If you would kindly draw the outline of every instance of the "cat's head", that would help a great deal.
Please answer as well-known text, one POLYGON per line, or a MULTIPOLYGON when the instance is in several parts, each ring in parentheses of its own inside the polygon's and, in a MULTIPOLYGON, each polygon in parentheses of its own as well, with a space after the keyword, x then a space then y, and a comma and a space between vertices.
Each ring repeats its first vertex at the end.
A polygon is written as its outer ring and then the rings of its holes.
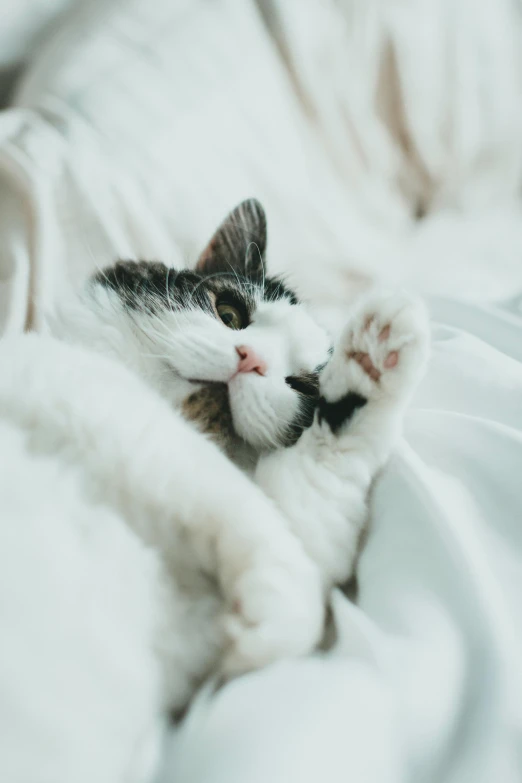
POLYGON ((311 423, 318 395, 318 370, 328 360, 330 341, 328 335, 315 322, 293 292, 280 280, 267 276, 265 267, 266 221, 263 209, 256 200, 248 200, 239 205, 223 222, 202 254, 194 271, 179 271, 156 262, 120 262, 96 275, 91 288, 99 313, 124 335, 119 352, 129 352, 123 358, 137 369, 173 404, 203 429, 225 444, 236 436, 259 451, 293 443, 311 423))

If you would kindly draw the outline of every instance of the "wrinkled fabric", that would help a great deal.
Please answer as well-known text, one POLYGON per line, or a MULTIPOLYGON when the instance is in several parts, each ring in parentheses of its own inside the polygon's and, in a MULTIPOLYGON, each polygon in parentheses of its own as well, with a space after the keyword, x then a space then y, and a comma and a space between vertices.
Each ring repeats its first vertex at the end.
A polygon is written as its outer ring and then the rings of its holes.
MULTIPOLYGON (((471 0, 419 0, 407 3, 360 0, 218 1, 80 0, 24 53, 30 62, 15 92, 11 108, 0 116, 0 192, 10 211, 1 213, 0 281, 2 308, 1 332, 13 330, 25 323, 36 327, 70 285, 80 285, 91 270, 120 256, 161 257, 172 262, 193 263, 218 222, 241 199, 256 194, 268 211, 271 269, 290 273, 303 293, 325 303, 346 301, 371 276, 434 294, 502 300, 522 289, 522 226, 519 187, 522 164, 522 69, 520 65, 520 17, 509 0, 484 0, 477 9, 471 0)), ((19 10, 11 34, 27 42, 35 17, 22 30, 19 10)), ((58 2, 47 11, 59 13, 58 2)))
POLYGON ((45 315, 95 270, 119 257, 155 258, 191 265, 222 216, 241 199, 255 194, 267 207, 271 270, 286 272, 332 326, 343 322, 352 297, 372 279, 413 288, 428 296, 434 323, 433 353, 428 373, 407 417, 403 442, 374 489, 370 533, 359 564, 359 599, 355 608, 340 595, 335 600, 339 644, 328 657, 280 666, 241 680, 199 704, 184 729, 169 738, 161 782, 300 781, 499 781, 510 783, 522 776, 522 718, 520 589, 522 585, 522 224, 519 194, 522 165, 522 106, 519 11, 507 0, 327 1, 101 0, 74 5, 52 31, 35 36, 35 16, 24 27, 21 9, 12 28, 6 65, 24 58, 29 64, 10 109, 0 114, 0 334, 40 328, 45 315))

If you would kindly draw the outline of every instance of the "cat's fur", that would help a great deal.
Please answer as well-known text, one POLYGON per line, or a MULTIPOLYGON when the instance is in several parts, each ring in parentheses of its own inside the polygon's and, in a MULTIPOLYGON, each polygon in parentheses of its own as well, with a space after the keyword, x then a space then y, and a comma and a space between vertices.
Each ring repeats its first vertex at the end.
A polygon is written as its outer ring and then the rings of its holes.
POLYGON ((183 707, 199 683, 213 671, 235 674, 314 649, 321 636, 329 588, 351 576, 359 535, 366 517, 368 488, 393 447, 407 402, 425 365, 428 332, 426 312, 418 302, 400 296, 371 298, 347 315, 348 325, 335 346, 283 282, 265 277, 265 215, 257 202, 249 200, 232 212, 203 253, 195 272, 170 270, 162 264, 122 262, 94 276, 80 301, 69 302, 50 326, 55 337, 28 337, 5 342, 0 348, 0 425, 18 455, 3 476, 2 521, 33 520, 30 500, 22 495, 22 482, 50 470, 48 479, 31 484, 48 525, 60 526, 90 548, 94 536, 103 558, 116 557, 114 579, 128 582, 115 585, 104 571, 110 605, 96 604, 96 611, 107 612, 107 632, 128 639, 160 664, 159 703, 168 708, 183 707), (262 372, 238 372, 238 347, 247 345, 267 364, 262 372), (245 329, 227 329, 216 309, 225 301, 242 311, 245 329), (117 557, 103 537, 103 518, 112 539, 118 540, 117 557), (137 607, 135 615, 125 600, 126 589, 137 607), (144 605, 154 607, 153 615, 144 616, 144 605))

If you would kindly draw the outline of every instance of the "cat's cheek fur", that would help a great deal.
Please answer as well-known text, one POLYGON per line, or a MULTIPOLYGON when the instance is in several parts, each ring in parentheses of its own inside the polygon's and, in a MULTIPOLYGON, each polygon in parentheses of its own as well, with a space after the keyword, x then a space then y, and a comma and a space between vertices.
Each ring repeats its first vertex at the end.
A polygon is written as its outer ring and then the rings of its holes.
MULTIPOLYGON (((236 346, 241 343, 237 333, 227 328, 209 314, 189 311, 181 314, 163 313, 160 318, 155 318, 151 328, 151 343, 159 356, 163 356, 174 372, 182 378, 225 383, 233 376, 237 369, 238 357, 236 346)), ((142 328, 143 333, 148 332, 146 323, 142 328)), ((172 377, 171 385, 176 381, 172 377)))
POLYGON ((285 442, 289 425, 295 418, 300 410, 298 396, 280 378, 264 377, 251 373, 247 375, 240 375, 233 379, 229 385, 229 399, 235 429, 239 436, 259 450, 274 448, 285 442))

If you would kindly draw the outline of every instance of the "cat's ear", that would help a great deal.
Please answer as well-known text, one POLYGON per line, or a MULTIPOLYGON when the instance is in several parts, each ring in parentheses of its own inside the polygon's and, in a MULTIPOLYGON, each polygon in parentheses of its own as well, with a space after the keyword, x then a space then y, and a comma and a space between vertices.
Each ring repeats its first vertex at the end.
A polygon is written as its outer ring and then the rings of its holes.
POLYGON ((225 219, 217 230, 198 260, 196 271, 206 275, 225 273, 235 273, 252 278, 263 278, 267 235, 265 211, 257 199, 248 199, 239 204, 225 219))

